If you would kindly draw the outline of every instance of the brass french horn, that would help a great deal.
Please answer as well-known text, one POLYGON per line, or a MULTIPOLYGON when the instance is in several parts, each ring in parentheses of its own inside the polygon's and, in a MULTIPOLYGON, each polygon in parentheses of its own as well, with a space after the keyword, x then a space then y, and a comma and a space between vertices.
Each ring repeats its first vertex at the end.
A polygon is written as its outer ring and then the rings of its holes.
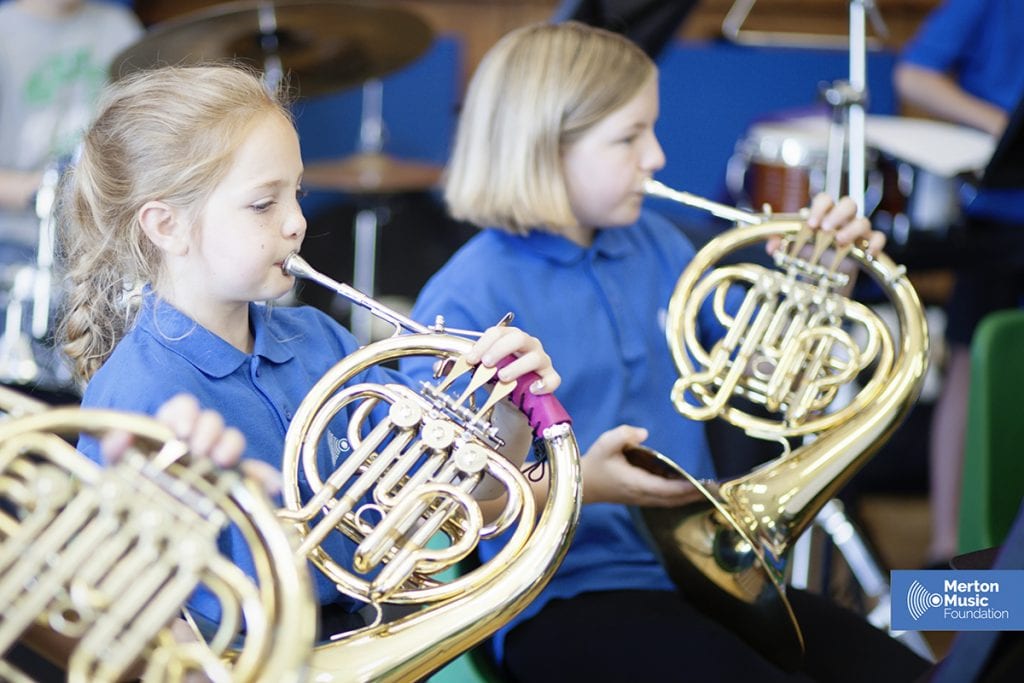
POLYGON ((721 417, 755 437, 781 441, 785 454, 743 476, 716 484, 698 481, 653 450, 630 453, 631 461, 675 469, 703 494, 697 503, 670 509, 643 508, 639 515, 672 579, 692 601, 783 667, 795 669, 803 653, 803 637, 785 593, 787 552, 820 510, 896 429, 920 391, 928 360, 928 337, 922 306, 903 269, 884 254, 873 256, 859 246, 835 246, 830 233, 810 231, 800 216, 757 216, 676 191, 649 180, 647 194, 685 203, 747 225, 725 231, 702 248, 679 278, 669 304, 666 338, 680 375, 670 399, 682 415, 699 421, 721 417), (838 267, 847 256, 882 289, 896 311, 896 329, 892 329, 870 308, 844 295, 850 277, 838 267), (772 269, 751 263, 727 264, 722 261, 738 249, 782 235, 772 269), (703 306, 711 306, 726 332, 712 347, 703 346, 696 330, 697 314, 703 306), (841 408, 833 404, 841 387, 860 385, 859 392, 841 408), (763 407, 772 418, 746 413, 742 401, 763 407), (789 452, 788 439, 801 436, 805 444, 789 452))
POLYGON ((441 322, 430 329, 319 273, 294 253, 282 266, 287 273, 322 284, 396 327, 394 336, 364 346, 340 361, 312 388, 296 412, 286 436, 283 470, 285 484, 281 518, 291 523, 302 539, 300 551, 344 593, 370 606, 377 619, 362 629, 334 636, 314 649, 311 678, 318 681, 410 681, 420 679, 489 636, 524 608, 548 582, 568 548, 580 509, 579 451, 566 413, 552 396, 533 396, 528 390, 529 377, 514 383, 496 381, 494 368, 470 367, 463 359, 473 341, 445 331, 441 322), (526 476, 500 453, 505 436, 491 417, 508 396, 533 426, 540 463, 550 469, 550 492, 539 517, 526 476), (411 356, 435 358, 439 377, 416 390, 403 384, 379 384, 357 381, 364 370, 411 356), (457 567, 482 540, 505 535, 504 548, 495 558, 451 581, 442 573, 457 567), (340 411, 348 411, 348 431, 343 439, 351 451, 325 471, 319 463, 318 450, 339 446, 326 427, 340 411), (473 493, 496 484, 507 499, 502 513, 492 522, 485 521, 473 493), (332 534, 342 534, 359 546, 349 567, 320 546, 332 534), (384 611, 387 605, 416 610, 389 621, 384 611), (314 496, 305 502, 300 496, 299 479, 307 481, 314 496), (373 412, 387 412, 371 429, 368 419, 373 412))
MULTIPOLYGON (((316 610, 306 564, 295 557, 294 536, 279 522, 264 492, 233 470, 216 470, 208 461, 191 458, 169 429, 151 418, 109 411, 46 406, 9 389, 0 388, 0 637, 0 653, 5 654, 19 640, 44 651, 55 642, 68 644, 67 681, 121 681, 129 671, 147 681, 178 681, 198 673, 213 681, 302 681, 315 638, 316 610), (210 639, 178 640, 169 628, 199 586, 211 592, 223 615, 210 639), (110 430, 123 430, 135 436, 135 445, 117 463, 102 468, 78 452, 72 445, 81 432, 98 436, 110 430), (217 538, 228 524, 237 526, 249 549, 256 572, 250 577, 219 552, 217 538)), ((17 681, 30 680, 7 659, 0 656, 0 679, 17 681)))

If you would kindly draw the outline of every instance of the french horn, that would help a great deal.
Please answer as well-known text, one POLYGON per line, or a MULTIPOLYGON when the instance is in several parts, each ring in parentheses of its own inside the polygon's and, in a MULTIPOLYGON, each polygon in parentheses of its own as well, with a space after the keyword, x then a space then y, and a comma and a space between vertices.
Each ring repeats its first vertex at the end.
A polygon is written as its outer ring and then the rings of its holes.
POLYGON ((548 582, 568 548, 580 510, 579 452, 568 416, 553 396, 534 396, 527 388, 534 374, 514 383, 497 381, 495 368, 471 367, 462 359, 474 342, 440 323, 427 328, 313 269, 295 253, 282 265, 286 273, 324 286, 394 326, 394 335, 366 345, 342 359, 317 382, 297 409, 286 436, 283 467, 284 485, 281 518, 292 525, 302 540, 300 551, 345 594, 369 606, 374 617, 365 628, 332 636, 314 649, 310 678, 319 681, 409 681, 421 679, 492 634, 524 608, 548 582), (539 515, 525 474, 500 453, 506 437, 492 417, 508 396, 533 429, 538 463, 550 470, 550 493, 539 515), (402 384, 377 384, 358 380, 365 370, 411 356, 430 356, 439 370, 436 382, 423 382, 418 390, 402 384), (351 453, 324 470, 317 451, 332 446, 327 424, 343 410, 349 415, 345 441, 351 453), (504 537, 504 548, 492 561, 447 580, 482 539, 504 537), (473 494, 494 485, 505 498, 504 510, 493 520, 485 520, 473 494), (330 555, 320 544, 335 533, 351 539, 358 547, 350 564, 330 555), (390 605, 405 609, 406 615, 389 620, 384 609, 390 605), (313 497, 303 501, 299 481, 307 481, 313 497), (387 413, 371 428, 370 415, 387 413))
POLYGON ((754 215, 676 191, 651 179, 645 193, 701 208, 741 224, 720 234, 700 250, 678 280, 670 300, 666 329, 667 341, 680 375, 670 398, 681 415, 698 421, 720 417, 754 437, 781 442, 784 454, 743 476, 716 483, 698 481, 659 453, 640 448, 628 454, 630 460, 653 471, 669 469, 690 481, 702 495, 697 502, 673 509, 639 508, 641 527, 650 536, 671 578, 695 605, 727 625, 767 657, 786 668, 796 668, 803 654, 803 637, 786 596, 785 576, 788 551, 820 510, 893 433, 919 394, 928 362, 928 335, 922 306, 904 270, 884 254, 872 255, 860 245, 837 246, 831 233, 809 230, 801 216, 754 215), (851 261, 885 293, 897 316, 892 330, 873 309, 845 296, 851 277, 838 266, 845 260, 851 261), (773 253, 774 267, 725 261, 738 249, 781 235, 782 245, 773 253), (697 334, 697 316, 703 306, 710 306, 726 332, 708 348, 697 334), (840 388, 858 388, 852 399, 838 406, 840 388), (789 439, 800 437, 804 444, 790 451, 789 439), (747 409, 753 403, 767 413, 747 409))
MULTIPOLYGON (((167 427, 150 418, 111 411, 49 406, 0 386, 0 620, 0 653, 6 655, 17 641, 53 657, 53 644, 68 644, 67 681, 119 681, 129 674, 147 681, 180 681, 198 673, 213 681, 302 681, 315 639, 316 608, 306 564, 295 556, 295 536, 277 519, 273 505, 256 483, 244 479, 237 471, 214 468, 208 460, 192 458, 167 427), (210 591, 222 612, 220 624, 208 639, 177 639, 170 628, 197 587, 210 591), (134 435, 134 444, 118 462, 102 468, 72 446, 81 432, 97 436, 118 429, 134 435), (218 535, 229 525, 236 525, 247 544, 255 570, 250 577, 218 550, 218 535)), ((0 679, 16 681, 31 680, 5 657, 0 657, 0 679)))

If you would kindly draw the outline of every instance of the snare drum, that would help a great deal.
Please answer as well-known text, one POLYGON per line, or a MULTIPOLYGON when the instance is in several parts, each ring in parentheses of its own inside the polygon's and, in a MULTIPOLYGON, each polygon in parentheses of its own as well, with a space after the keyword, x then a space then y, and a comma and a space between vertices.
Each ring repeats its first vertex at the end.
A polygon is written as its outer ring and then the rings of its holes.
MULTIPOLYGON (((733 199, 739 205, 758 212, 767 204, 773 212, 792 213, 806 207, 814 195, 825 190, 830 123, 830 119, 823 116, 808 116, 778 121, 758 123, 752 126, 738 143, 727 167, 727 187, 733 199)), ((883 189, 883 178, 878 166, 877 152, 867 149, 865 156, 866 181, 865 188, 865 207, 868 215, 879 205, 883 189)), ((848 192, 846 178, 846 160, 844 157, 841 193, 848 192)))

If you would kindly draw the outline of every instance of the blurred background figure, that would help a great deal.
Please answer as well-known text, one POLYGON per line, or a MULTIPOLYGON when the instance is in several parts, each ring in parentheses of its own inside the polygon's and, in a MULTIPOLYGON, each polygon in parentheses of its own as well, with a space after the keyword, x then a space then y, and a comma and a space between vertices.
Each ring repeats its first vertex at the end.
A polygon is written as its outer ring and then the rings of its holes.
POLYGON ((5 312, 0 340, 0 382, 23 386, 61 400, 74 393, 49 344, 51 310, 56 310, 58 280, 52 276, 53 248, 51 212, 61 168, 70 161, 82 131, 91 119, 95 99, 108 77, 108 67, 113 57, 142 34, 142 25, 127 3, 74 0, 12 0, 0 3, 0 307, 5 312))
MULTIPOLYGON (((1019 306, 1024 280, 1020 232, 1024 224, 1024 189, 996 189, 988 187, 983 177, 974 197, 965 199, 963 209, 968 231, 978 238, 1007 244, 999 259, 983 263, 971 259, 957 270, 954 288, 946 306, 948 355, 943 389, 935 408, 930 436, 930 498, 932 514, 932 534, 928 562, 944 568, 957 549, 957 524, 970 377, 970 340, 979 321, 989 312, 1019 306)), ((897 93, 905 102, 935 117, 984 131, 999 139, 1004 133, 1010 116, 1024 95, 1024 4, 1013 0, 946 0, 923 22, 917 34, 907 44, 893 73, 897 93)))
POLYGON ((0 4, 0 210, 0 226, 4 255, 27 260, 34 258, 39 226, 33 202, 47 166, 73 153, 80 134, 89 121, 96 96, 107 79, 107 70, 112 57, 142 34, 141 24, 130 9, 119 3, 79 0, 12 0, 0 4))

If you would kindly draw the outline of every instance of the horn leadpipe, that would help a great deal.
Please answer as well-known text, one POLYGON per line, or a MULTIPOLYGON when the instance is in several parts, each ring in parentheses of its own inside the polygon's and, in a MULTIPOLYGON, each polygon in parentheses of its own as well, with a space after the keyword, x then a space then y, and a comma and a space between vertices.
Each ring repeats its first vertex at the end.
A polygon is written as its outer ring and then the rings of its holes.
MULTIPOLYGON (((317 271, 294 251, 286 257, 281 266, 283 271, 298 278, 308 279, 324 286, 369 310, 373 314, 400 329, 422 334, 440 333, 449 334, 456 332, 461 334, 472 335, 476 333, 427 327, 385 306, 354 288, 331 278, 317 271)), ((555 397, 551 394, 535 395, 528 389, 534 382, 541 379, 536 372, 528 372, 517 379, 516 384, 510 395, 511 399, 527 416, 536 436, 540 437, 546 429, 554 425, 571 423, 571 418, 555 397)), ((510 356, 498 361, 496 368, 500 368, 513 361, 514 357, 510 356)), ((511 318, 507 315, 498 325, 506 324, 511 318)))
POLYGON ((429 333, 435 331, 387 307, 356 289, 346 284, 335 280, 317 271, 304 259, 296 251, 286 257, 282 263, 281 267, 284 272, 295 277, 313 281, 348 299, 352 302, 369 310, 372 314, 393 325, 398 329, 404 329, 418 333, 429 333))
POLYGON ((755 225, 764 222, 764 217, 703 198, 688 192, 675 190, 656 180, 649 178, 644 181, 643 190, 647 195, 666 199, 709 212, 714 216, 735 222, 755 225))

